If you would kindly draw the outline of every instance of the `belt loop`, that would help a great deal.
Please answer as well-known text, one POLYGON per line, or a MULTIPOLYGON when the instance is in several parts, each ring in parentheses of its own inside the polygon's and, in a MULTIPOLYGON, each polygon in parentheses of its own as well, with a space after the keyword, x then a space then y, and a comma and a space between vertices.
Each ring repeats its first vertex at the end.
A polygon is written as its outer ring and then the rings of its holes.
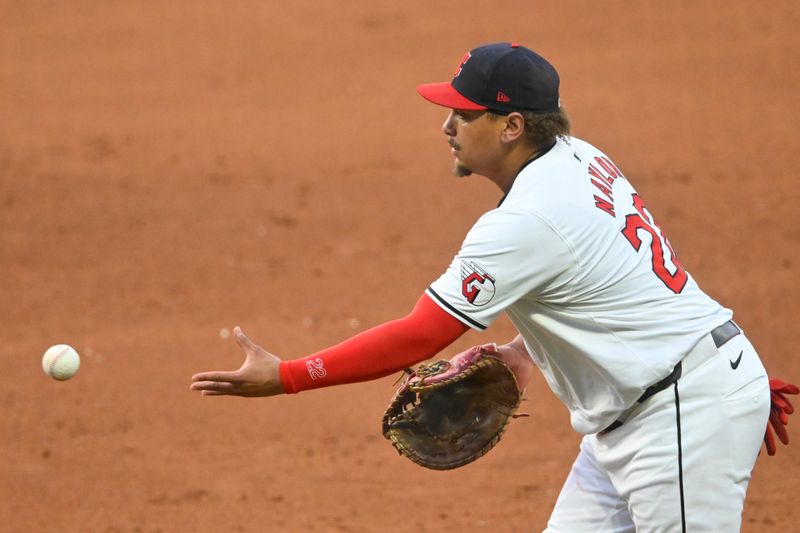
POLYGON ((741 333, 741 329, 731 320, 730 320, 711 331, 711 336, 716 347, 719 348, 727 342, 741 333))

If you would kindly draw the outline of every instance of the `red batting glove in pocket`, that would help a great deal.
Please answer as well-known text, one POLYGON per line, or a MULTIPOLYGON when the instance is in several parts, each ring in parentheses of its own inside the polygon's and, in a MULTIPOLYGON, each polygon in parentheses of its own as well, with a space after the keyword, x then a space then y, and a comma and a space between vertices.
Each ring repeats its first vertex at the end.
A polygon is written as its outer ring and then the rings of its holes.
POLYGON ((773 432, 784 445, 788 445, 789 441, 788 433, 785 426, 788 425, 788 416, 794 412, 794 408, 790 401, 786 398, 786 394, 796 395, 800 392, 800 388, 793 384, 787 383, 782 380, 773 378, 769 380, 771 396, 771 405, 769 419, 766 429, 764 440, 768 455, 776 455, 777 449, 773 432))

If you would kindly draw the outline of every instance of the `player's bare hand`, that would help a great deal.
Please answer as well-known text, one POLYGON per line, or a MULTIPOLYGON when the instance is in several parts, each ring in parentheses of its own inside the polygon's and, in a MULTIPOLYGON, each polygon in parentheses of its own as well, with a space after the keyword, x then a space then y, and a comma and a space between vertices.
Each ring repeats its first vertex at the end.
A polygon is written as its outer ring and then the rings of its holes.
POLYGON ((252 342, 237 325, 233 331, 234 338, 245 354, 245 359, 241 367, 234 371, 212 371, 195 374, 192 378, 191 390, 199 391, 204 395, 225 395, 249 397, 271 396, 283 393, 279 372, 280 359, 252 342))
POLYGON ((535 365, 527 351, 520 335, 511 342, 507 344, 497 346, 500 359, 507 364, 514 374, 521 392, 525 390, 535 370, 535 365))

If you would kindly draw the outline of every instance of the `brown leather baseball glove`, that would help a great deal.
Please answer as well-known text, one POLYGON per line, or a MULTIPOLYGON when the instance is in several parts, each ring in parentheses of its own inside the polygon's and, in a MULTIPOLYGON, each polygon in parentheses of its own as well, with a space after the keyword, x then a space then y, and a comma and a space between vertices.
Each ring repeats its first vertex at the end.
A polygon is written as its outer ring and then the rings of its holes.
POLYGON ((497 444, 507 424, 520 403, 520 391, 514 375, 507 365, 498 358, 496 345, 488 344, 474 347, 447 360, 421 365, 409 376, 394 396, 383 417, 383 434, 399 452, 421 466, 438 470, 453 469, 467 464, 484 455, 497 444))

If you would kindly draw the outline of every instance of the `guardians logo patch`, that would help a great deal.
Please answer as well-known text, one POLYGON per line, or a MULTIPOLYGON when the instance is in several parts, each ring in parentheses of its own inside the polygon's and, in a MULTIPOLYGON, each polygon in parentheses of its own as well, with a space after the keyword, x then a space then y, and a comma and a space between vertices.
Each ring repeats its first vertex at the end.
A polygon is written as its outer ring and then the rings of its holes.
POLYGON ((473 261, 461 260, 460 271, 462 282, 462 294, 470 304, 479 307, 486 305, 491 301, 495 294, 495 278, 477 263, 473 261))

